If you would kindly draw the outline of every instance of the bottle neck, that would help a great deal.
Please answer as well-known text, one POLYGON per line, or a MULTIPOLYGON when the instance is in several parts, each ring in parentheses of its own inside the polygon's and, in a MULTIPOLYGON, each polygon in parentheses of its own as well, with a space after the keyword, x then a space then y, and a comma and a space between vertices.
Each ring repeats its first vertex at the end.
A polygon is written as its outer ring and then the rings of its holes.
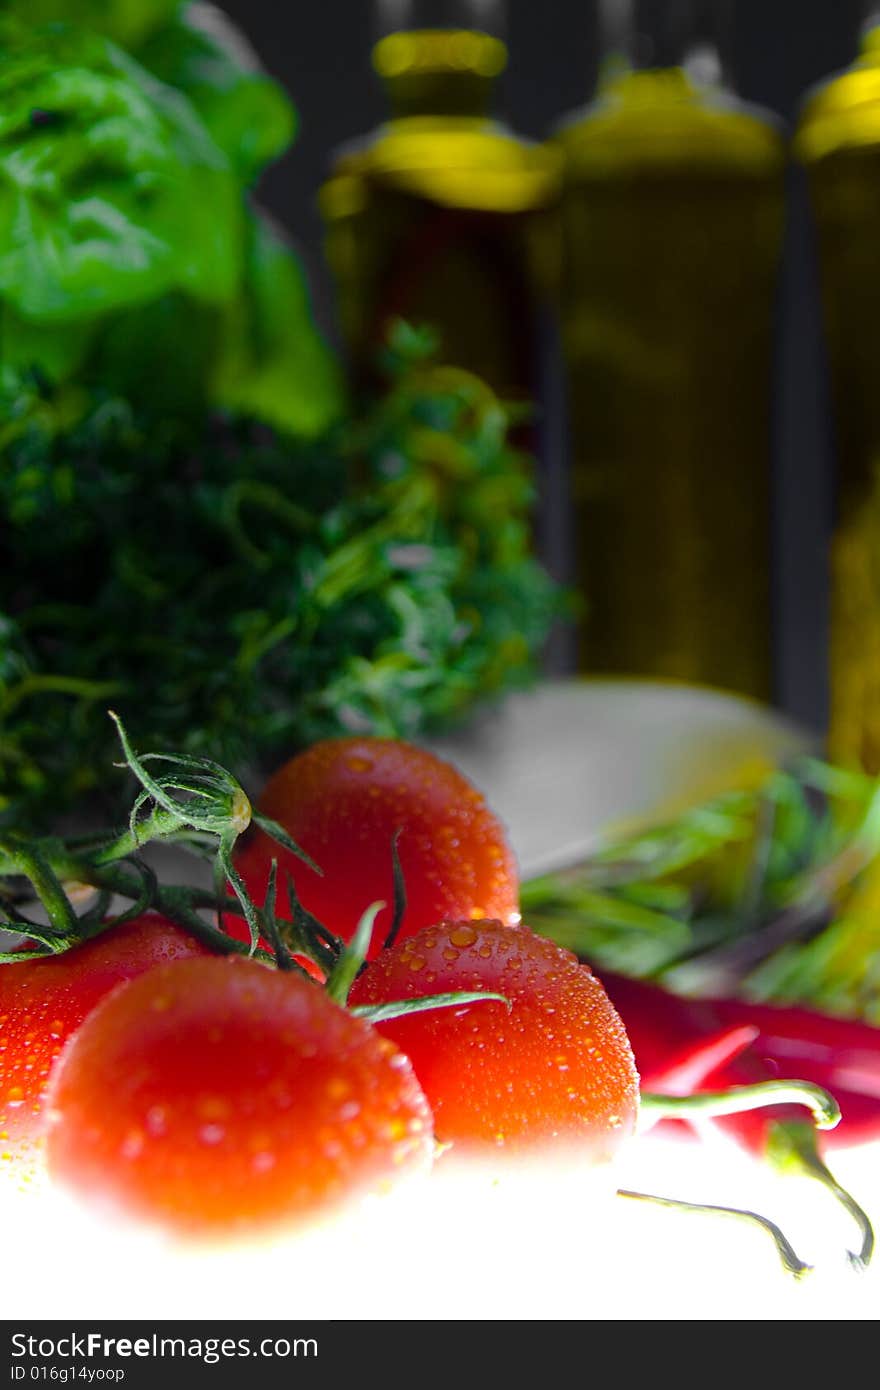
POLYGON ((398 119, 416 116, 435 116, 485 118, 490 112, 495 81, 506 65, 507 51, 501 40, 480 31, 461 29, 403 31, 389 35, 379 41, 373 51, 373 65, 386 87, 393 118, 398 119))
POLYGON ((729 0, 599 0, 600 50, 600 79, 604 85, 623 75, 642 71, 675 70, 683 72, 695 87, 711 88, 729 84, 729 76, 725 60, 729 51, 731 9, 729 0))
POLYGON ((880 59, 880 3, 870 3, 865 6, 864 17, 861 33, 861 54, 872 59, 880 59))

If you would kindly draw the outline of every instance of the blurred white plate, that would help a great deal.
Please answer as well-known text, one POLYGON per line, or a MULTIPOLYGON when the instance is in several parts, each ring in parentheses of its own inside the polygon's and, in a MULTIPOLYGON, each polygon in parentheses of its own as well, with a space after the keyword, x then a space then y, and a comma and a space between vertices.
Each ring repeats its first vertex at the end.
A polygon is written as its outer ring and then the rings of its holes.
POLYGON ((733 787, 752 785, 774 766, 800 753, 814 750, 815 738, 770 709, 753 701, 697 687, 658 682, 565 679, 546 683, 532 692, 512 696, 499 708, 478 717, 463 731, 428 743, 435 752, 455 763, 480 789, 507 826, 524 878, 577 862, 608 827, 677 815, 686 807, 733 787))

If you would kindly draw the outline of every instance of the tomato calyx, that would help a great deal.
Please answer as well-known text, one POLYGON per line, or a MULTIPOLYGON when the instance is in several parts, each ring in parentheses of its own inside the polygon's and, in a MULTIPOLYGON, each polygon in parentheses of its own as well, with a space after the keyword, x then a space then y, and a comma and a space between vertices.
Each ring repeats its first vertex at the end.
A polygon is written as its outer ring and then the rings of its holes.
MULTIPOLYGON (((325 991, 333 1001, 346 1008, 350 1013, 371 1023, 382 1022, 420 1012, 489 1001, 500 1002, 510 1009, 511 1003, 504 994, 493 991, 446 991, 376 1004, 350 1004, 349 997, 354 982, 365 967, 377 916, 387 904, 378 900, 369 906, 360 918, 350 944, 335 938, 336 957, 324 984, 325 991)), ((269 927, 267 918, 268 931, 279 939, 283 954, 288 954, 280 936, 278 919, 269 927)), ((267 903, 274 900, 274 876, 270 876, 271 895, 267 893, 267 903)), ((279 959, 279 968, 291 968, 282 965, 279 959)), ((389 949, 386 938, 385 950, 389 949)))
POLYGON ((0 927, 32 948, 23 952, 20 944, 0 953, 0 964, 56 955, 151 909, 189 932, 217 954, 243 954, 269 961, 274 957, 258 944, 265 924, 243 886, 230 857, 236 840, 253 819, 318 873, 319 869, 282 829, 253 812, 249 797, 229 771, 207 758, 160 753, 136 754, 120 718, 110 711, 119 736, 125 766, 134 774, 141 788, 133 803, 127 828, 93 832, 81 837, 27 839, 11 830, 0 836, 0 927), (162 882, 140 853, 151 841, 173 844, 214 863, 214 887, 162 882), (223 929, 224 913, 244 913, 250 939, 244 943, 223 929), (155 776, 146 764, 159 761, 166 766, 155 776), (122 899, 127 905, 114 913, 109 911, 112 901, 122 899), (84 886, 92 891, 92 902, 83 907, 84 886), (234 896, 226 894, 226 882, 232 885, 234 896))
MULTIPOLYGON (((350 1005, 349 995, 356 979, 366 967, 378 917, 387 904, 380 900, 370 904, 360 917, 350 942, 344 942, 302 906, 291 875, 286 873, 288 898, 292 911, 291 920, 276 914, 278 862, 272 859, 263 907, 255 909, 262 934, 272 947, 278 969, 305 971, 295 958, 297 954, 315 963, 324 975, 324 988, 330 998, 357 1016, 374 1023, 401 1017, 407 1014, 491 1000, 511 1007, 506 995, 492 991, 446 991, 371 1005, 350 1005)), ((406 911, 406 886, 397 850, 398 829, 391 838, 394 897, 391 926, 382 944, 382 952, 390 950, 397 939, 406 911)))

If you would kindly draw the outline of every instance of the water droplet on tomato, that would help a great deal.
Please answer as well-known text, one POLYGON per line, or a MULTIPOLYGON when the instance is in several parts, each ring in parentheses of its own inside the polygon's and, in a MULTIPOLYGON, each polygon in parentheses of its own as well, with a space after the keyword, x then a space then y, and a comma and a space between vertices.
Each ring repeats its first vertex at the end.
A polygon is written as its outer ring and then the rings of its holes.
POLYGON ((385 1136, 389 1141, 396 1142, 404 1138, 407 1133, 407 1124, 401 1117, 394 1117, 387 1122, 383 1127, 385 1136))
POLYGON ((472 945, 476 942, 478 934, 475 928, 465 924, 456 927, 450 934, 449 940, 452 945, 458 947, 467 947, 472 945))
POLYGON ((145 1121, 147 1130, 150 1135, 154 1137, 160 1137, 166 1132, 167 1126, 167 1112, 164 1106, 157 1105, 151 1107, 147 1112, 145 1121))
POLYGON ((372 760, 360 754, 352 754, 346 760, 348 769, 356 773, 365 773, 371 771, 374 765, 372 760))
POLYGON ((127 1160, 132 1161, 138 1158, 142 1152, 144 1147, 144 1134, 138 1129, 133 1129, 128 1132, 123 1141, 120 1149, 121 1157, 127 1160))
POLYGON ((230 1114, 230 1103, 224 1098, 219 1096, 205 1095, 198 1100, 197 1107, 197 1113, 200 1119, 210 1122, 215 1122, 227 1119, 230 1114))

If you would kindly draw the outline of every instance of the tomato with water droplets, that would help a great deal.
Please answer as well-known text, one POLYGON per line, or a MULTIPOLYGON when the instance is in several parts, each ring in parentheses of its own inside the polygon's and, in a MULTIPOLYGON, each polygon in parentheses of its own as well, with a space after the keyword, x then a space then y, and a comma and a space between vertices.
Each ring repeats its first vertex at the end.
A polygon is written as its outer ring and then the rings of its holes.
POLYGON ((626 1031, 599 980, 569 952, 521 926, 463 921, 437 924, 382 953, 356 981, 350 995, 351 1005, 375 1005, 434 993, 488 991, 503 995, 508 1003, 493 1000, 409 1014, 374 1025, 409 1056, 434 1113, 436 1139, 464 1156, 483 1157, 502 1152, 519 1157, 569 1156, 596 1164, 611 1159, 634 1130, 638 1107, 638 1078, 626 1031))
POLYGON ((33 959, 23 950, 23 959, 0 967, 0 1150, 21 1159, 30 1152, 42 1129, 44 1100, 51 1073, 62 1047, 95 1006, 116 985, 170 960, 207 954, 197 939, 158 914, 146 913, 56 956, 33 959))
POLYGON ((519 920, 519 882, 515 859, 503 827, 478 790, 453 766, 426 750, 398 740, 353 736, 319 742, 283 766, 269 781, 258 801, 259 811, 280 824, 322 870, 321 876, 254 826, 241 840, 234 860, 252 897, 263 903, 272 858, 279 859, 279 906, 288 906, 284 872, 290 872, 303 905, 337 936, 349 941, 362 914, 375 900, 389 904, 376 921, 371 955, 377 954, 390 928, 394 894, 392 844, 395 836, 408 901, 400 936, 408 936, 442 918, 519 920))
POLYGON ((50 1174, 89 1201, 183 1236, 221 1238, 311 1221, 357 1195, 381 1192, 403 1175, 429 1168, 433 1154, 431 1112, 406 1057, 368 1024, 341 1008, 314 982, 240 957, 176 961, 114 991, 90 1016, 70 1044, 56 1072, 50 1096, 47 1154, 50 1174))

